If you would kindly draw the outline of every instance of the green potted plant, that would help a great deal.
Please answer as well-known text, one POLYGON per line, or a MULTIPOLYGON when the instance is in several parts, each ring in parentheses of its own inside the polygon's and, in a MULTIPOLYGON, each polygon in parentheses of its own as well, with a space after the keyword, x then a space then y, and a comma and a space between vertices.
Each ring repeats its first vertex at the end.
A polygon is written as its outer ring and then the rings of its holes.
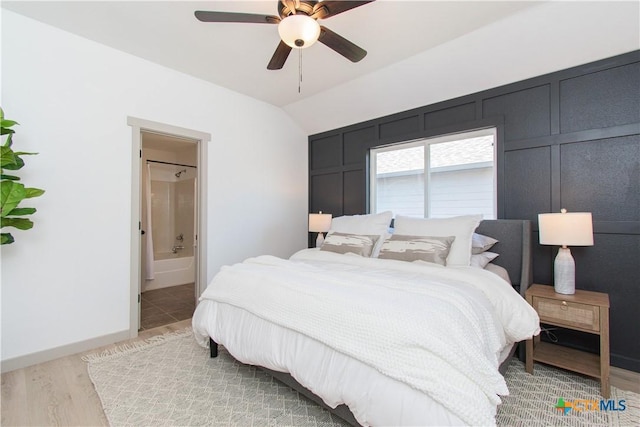
MULTIPOLYGON (((15 152, 12 148, 12 138, 15 132, 12 128, 19 123, 4 118, 4 111, 0 107, 0 134, 5 141, 0 148, 1 157, 0 196, 0 228, 11 227, 22 230, 33 228, 33 222, 24 216, 30 215, 36 212, 35 208, 18 206, 25 199, 41 196, 45 191, 37 188, 26 187, 19 181, 20 177, 11 174, 6 174, 5 171, 16 171, 22 168, 25 164, 21 156, 38 154, 25 152, 15 152)), ((0 245, 12 244, 15 240, 11 233, 1 232, 0 245)))

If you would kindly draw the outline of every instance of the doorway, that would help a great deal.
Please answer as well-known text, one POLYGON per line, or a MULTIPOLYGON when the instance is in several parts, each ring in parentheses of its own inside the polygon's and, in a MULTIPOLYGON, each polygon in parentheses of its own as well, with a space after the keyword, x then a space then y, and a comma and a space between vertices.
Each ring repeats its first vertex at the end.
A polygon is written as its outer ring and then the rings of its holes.
POLYGON ((195 252, 198 232, 196 212, 197 200, 197 141, 143 130, 141 134, 142 155, 141 216, 141 282, 140 330, 150 329, 190 318, 195 308, 195 274, 197 267, 195 252))
POLYGON ((132 211, 130 335, 135 338, 139 330, 149 329, 189 318, 192 314, 198 297, 206 284, 206 222, 206 148, 211 135, 195 131, 129 117, 128 124, 133 127, 132 142, 132 211))

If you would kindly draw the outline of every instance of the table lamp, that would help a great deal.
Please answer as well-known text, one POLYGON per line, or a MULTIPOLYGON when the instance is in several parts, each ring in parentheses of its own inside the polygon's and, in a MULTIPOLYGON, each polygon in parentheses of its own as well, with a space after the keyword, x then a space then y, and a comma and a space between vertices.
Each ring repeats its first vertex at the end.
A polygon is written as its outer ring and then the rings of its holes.
POLYGON ((320 247, 324 241, 324 237, 323 233, 328 232, 331 226, 332 216, 331 214, 323 214, 321 210, 319 213, 309 213, 309 232, 317 232, 318 234, 316 241, 316 247, 320 247))
POLYGON ((565 294, 575 294, 575 262, 568 246, 593 246, 592 214, 588 212, 576 212, 568 213, 565 209, 561 209, 561 213, 546 213, 538 215, 539 233, 539 242, 543 245, 556 245, 561 246, 554 262, 554 288, 556 293, 565 294))

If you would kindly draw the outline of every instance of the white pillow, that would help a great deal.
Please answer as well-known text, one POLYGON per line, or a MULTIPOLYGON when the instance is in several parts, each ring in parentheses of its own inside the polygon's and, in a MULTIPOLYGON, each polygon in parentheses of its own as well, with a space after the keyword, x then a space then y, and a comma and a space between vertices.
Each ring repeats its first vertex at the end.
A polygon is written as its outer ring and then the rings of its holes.
POLYGON ((396 234, 423 236, 436 236, 441 237, 454 236, 455 240, 453 241, 451 249, 447 258, 447 266, 469 266, 470 262, 472 245, 472 235, 482 219, 482 215, 469 215, 446 218, 430 219, 406 217, 398 215, 395 219, 394 226, 396 234))
POLYGON ((337 217, 332 219, 330 232, 336 232, 361 235, 375 235, 380 236, 375 245, 372 252, 371 257, 377 257, 381 246, 385 240, 389 235, 388 230, 393 214, 390 210, 382 213, 374 214, 343 216, 337 217))
POLYGON ((472 254, 479 254, 488 250, 495 244, 499 241, 491 237, 476 233, 473 233, 472 240, 472 254))
POLYGON ((472 254, 471 256, 470 265, 473 267, 477 267, 483 269, 488 265, 491 261, 499 256, 499 254, 487 251, 479 254, 472 254))

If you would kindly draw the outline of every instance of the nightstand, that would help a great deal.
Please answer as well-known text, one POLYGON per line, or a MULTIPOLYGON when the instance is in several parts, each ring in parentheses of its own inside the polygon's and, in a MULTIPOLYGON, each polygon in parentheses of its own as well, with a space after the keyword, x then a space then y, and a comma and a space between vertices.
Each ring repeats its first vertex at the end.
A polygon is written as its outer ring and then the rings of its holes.
POLYGON ((600 354, 597 355, 561 346, 540 341, 540 335, 526 342, 526 369, 527 373, 533 373, 533 362, 537 361, 600 379, 602 396, 608 400, 610 394, 609 371, 610 356, 609 341, 609 297, 606 293, 578 290, 572 295, 567 295, 555 293, 553 286, 534 284, 526 290, 526 299, 539 315, 541 323, 594 334, 600 336, 600 354))

